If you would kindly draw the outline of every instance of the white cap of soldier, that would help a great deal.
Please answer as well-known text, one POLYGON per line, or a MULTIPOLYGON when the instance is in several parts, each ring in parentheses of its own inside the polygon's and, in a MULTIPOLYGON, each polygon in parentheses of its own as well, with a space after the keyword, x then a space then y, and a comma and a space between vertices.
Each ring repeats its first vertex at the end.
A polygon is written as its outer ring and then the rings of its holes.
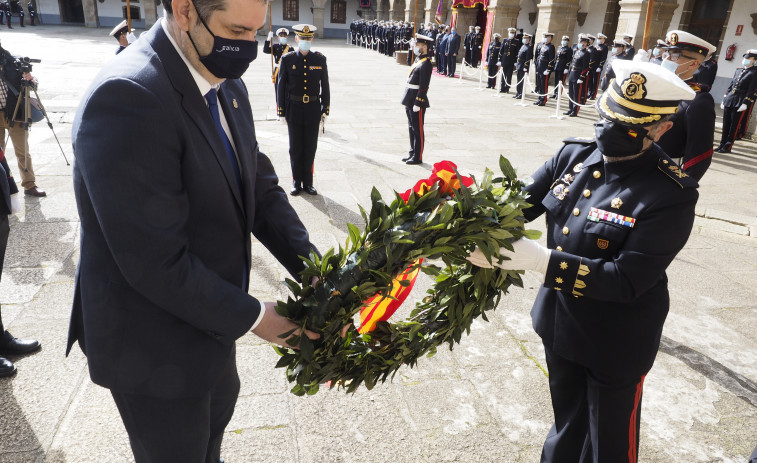
POLYGON ((299 24, 292 26, 294 31, 297 36, 303 39, 311 39, 314 37, 314 33, 318 30, 315 26, 307 24, 299 24))
POLYGON ((121 33, 135 32, 134 31, 133 27, 130 31, 127 25, 127 20, 123 20, 123 21, 113 28, 109 34, 110 36, 115 37, 121 33))
POLYGON ((757 49, 749 49, 745 54, 744 52, 743 58, 753 58, 757 59, 757 49))
POLYGON ((601 33, 598 33, 596 37, 600 39, 607 39, 607 36, 604 34, 600 32, 601 33))
POLYGON ((289 30, 283 27, 276 30, 276 35, 279 36, 283 34, 286 36, 290 35, 289 34, 289 30))
POLYGON ((512 32, 513 33, 517 32, 517 29, 513 27, 509 27, 507 30, 508 32, 512 32))
POLYGON ((664 47, 670 51, 686 52, 686 51, 698 54, 705 58, 716 50, 715 46, 688 32, 680 30, 672 30, 667 33, 664 47))
POLYGON ((607 89, 597 100, 595 107, 603 118, 627 126, 641 127, 656 123, 664 118, 677 112, 681 100, 692 100, 696 94, 687 84, 673 73, 654 63, 622 60, 617 60, 612 63, 616 76, 607 89))
POLYGON ((501 38, 501 34, 498 33, 494 33, 493 36, 495 38, 501 38))

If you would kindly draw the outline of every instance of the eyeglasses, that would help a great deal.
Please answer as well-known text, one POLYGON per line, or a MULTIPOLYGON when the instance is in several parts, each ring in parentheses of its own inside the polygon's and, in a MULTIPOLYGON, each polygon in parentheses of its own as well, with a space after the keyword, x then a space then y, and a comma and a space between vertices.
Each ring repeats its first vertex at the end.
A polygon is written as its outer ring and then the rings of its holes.
POLYGON ((697 59, 694 57, 692 57, 684 54, 680 52, 670 51, 665 51, 662 56, 665 58, 669 59, 671 61, 677 61, 682 57, 692 60, 697 59))

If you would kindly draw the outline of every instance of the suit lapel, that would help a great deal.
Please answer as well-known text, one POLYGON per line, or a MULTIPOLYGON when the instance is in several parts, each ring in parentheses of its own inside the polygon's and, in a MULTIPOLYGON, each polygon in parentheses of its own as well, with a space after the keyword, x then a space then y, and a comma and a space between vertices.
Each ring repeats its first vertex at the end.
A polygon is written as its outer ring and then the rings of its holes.
MULTIPOLYGON (((182 107, 187 114, 187 119, 193 123, 203 135, 211 149, 216 160, 223 172, 230 189, 240 210, 244 213, 244 207, 241 194, 238 187, 232 167, 228 159, 223 141, 217 131, 204 97, 200 92, 186 65, 167 37, 159 21, 153 27, 155 35, 150 38, 154 49, 164 63, 164 67, 168 69, 184 69, 186 72, 175 72, 167 73, 174 87, 181 95, 181 101, 182 107)), ((224 111, 232 133, 236 133, 231 124, 231 118, 224 105, 224 111)))

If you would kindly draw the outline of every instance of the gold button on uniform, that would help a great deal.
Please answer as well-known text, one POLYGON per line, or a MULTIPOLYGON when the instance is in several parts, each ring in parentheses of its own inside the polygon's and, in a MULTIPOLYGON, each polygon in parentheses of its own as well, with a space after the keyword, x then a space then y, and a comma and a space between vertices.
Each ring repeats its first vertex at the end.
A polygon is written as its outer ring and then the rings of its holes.
POLYGON ((304 82, 306 83, 307 81, 305 78, 304 82))
POLYGON ((565 235, 568 235, 570 230, 569 229, 567 226, 562 229, 562 233, 565 235))
POLYGON ((302 87, 306 90, 308 88, 306 87, 302 87))
POLYGON ((583 192, 583 196, 587 198, 591 196, 591 191, 589 189, 585 189, 583 192))
POLYGON ((578 208, 574 208, 573 213, 574 216, 578 216, 580 214, 580 210, 578 208))
POLYGON ((593 173, 593 177, 596 178, 600 178, 601 176, 601 172, 599 170, 595 170, 593 173))
POLYGON ((557 246, 556 249, 557 251, 561 251, 562 253, 563 249, 561 246, 557 246))
POLYGON ((304 72, 303 75, 307 75, 307 72, 304 72))

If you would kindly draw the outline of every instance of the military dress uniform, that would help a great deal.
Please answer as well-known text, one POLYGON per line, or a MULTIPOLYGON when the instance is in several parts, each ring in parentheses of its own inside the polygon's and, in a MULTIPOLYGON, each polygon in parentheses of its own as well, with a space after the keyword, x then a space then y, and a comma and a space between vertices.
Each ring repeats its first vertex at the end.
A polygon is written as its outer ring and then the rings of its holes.
POLYGON ((597 36, 597 40, 593 45, 594 52, 593 50, 590 61, 589 81, 587 93, 587 98, 592 100, 596 98, 601 78, 601 74, 606 62, 608 54, 608 48, 606 44, 599 41, 607 38, 604 34, 600 33, 597 36))
POLYGON ((499 57, 499 52, 501 45, 499 38, 500 34, 495 34, 493 39, 488 48, 486 58, 488 78, 487 88, 495 88, 496 84, 496 77, 498 70, 497 64, 499 57))
MULTIPOLYGON (((569 109, 565 114, 573 117, 577 116, 580 108, 576 103, 580 103, 585 100, 584 95, 585 85, 589 68, 590 53, 584 48, 579 48, 574 51, 571 63, 569 69, 568 79, 569 85, 569 109)), ((579 40, 579 44, 582 42, 588 46, 589 39, 582 36, 579 40)))
POLYGON ((518 51, 517 60, 515 64, 516 78, 518 82, 516 87, 517 91, 513 98, 521 98, 523 92, 524 76, 529 72, 531 60, 533 59, 534 54, 531 42, 532 36, 529 34, 524 34, 524 41, 527 37, 529 42, 523 44, 518 51))
MULTIPOLYGON (((503 39, 499 54, 499 60, 503 75, 500 87, 500 93, 509 93, 510 86, 515 64, 517 60, 521 42, 515 38, 503 39)), ((509 28, 507 33, 515 33, 517 29, 513 28, 509 28)))
POLYGON ((484 38, 482 33, 480 31, 480 27, 477 26, 474 34, 472 38, 471 64, 473 68, 477 68, 481 60, 482 51, 484 38))
MULTIPOLYGON (((302 189, 311 194, 318 194, 313 186, 314 159, 317 147, 319 124, 323 116, 329 115, 330 93, 326 57, 316 50, 305 53, 298 49, 282 56, 278 84, 278 116, 286 118, 289 136, 289 149, 294 188, 291 192, 294 196, 302 189)), ((296 34, 302 38, 312 38, 316 28, 310 25, 299 24, 292 27, 296 34)))
POLYGON ((470 66, 472 62, 472 45, 474 33, 471 26, 469 30, 465 35, 463 39, 464 57, 465 62, 470 66))
MULTIPOLYGON (((556 155, 532 175, 533 181, 527 188, 533 207, 523 210, 527 221, 546 214, 547 248, 537 243, 525 250, 539 255, 526 268, 545 274, 531 312, 533 327, 544 343, 555 422, 545 439, 541 463, 575 462, 614 463, 637 463, 641 406, 644 378, 654 363, 669 305, 666 269, 687 241, 693 225, 697 198, 697 182, 680 170, 670 158, 652 142, 640 154, 615 157, 603 152, 592 139, 568 139, 556 155)), ((632 142, 661 117, 657 112, 670 113, 680 100, 693 98, 693 94, 682 81, 661 67, 646 63, 624 62, 616 71, 618 76, 613 95, 602 94, 596 106, 606 125, 614 123, 622 140, 632 142), (633 101, 635 110, 627 109, 633 101)), ((512 250, 511 259, 495 264, 508 270, 507 262, 524 262, 523 256, 512 250)))
POLYGON ((561 45, 556 52, 554 74, 554 87, 553 98, 557 98, 559 87, 559 83, 565 84, 565 79, 567 75, 566 71, 572 60, 573 54, 573 50, 570 46, 570 36, 563 36, 562 40, 568 40, 568 45, 561 45))
MULTIPOLYGON (((272 37, 264 43, 263 52, 267 54, 272 54, 274 59, 274 68, 272 76, 272 80, 274 87, 274 91, 278 101, 278 95, 277 86, 281 57, 291 51, 292 47, 288 44, 276 43, 272 44, 272 37)), ((279 28, 276 32, 275 37, 288 36, 289 32, 286 28, 279 28)))
MULTIPOLYGON (((410 144, 410 150, 407 157, 402 160, 408 164, 418 164, 422 163, 425 140, 424 125, 426 109, 430 106, 427 95, 432 73, 431 54, 424 54, 417 57, 411 68, 402 102, 406 109, 408 124, 410 144)), ((431 38, 416 33, 416 40, 424 42, 430 46, 433 42, 431 38)))
MULTIPOLYGON (((714 100, 711 94, 707 92, 703 92, 693 77, 685 81, 696 94, 694 100, 682 101, 677 111, 672 117, 673 127, 661 137, 657 143, 670 157, 674 159, 684 172, 698 181, 702 178, 710 165, 713 153, 713 143, 716 117, 714 100)), ((661 45, 671 52, 678 51, 684 51, 690 54, 697 54, 703 57, 715 52, 715 46, 690 33, 678 30, 667 32, 666 41, 661 45)))
MULTIPOLYGON (((736 69, 734 76, 723 98, 723 126, 720 144, 716 151, 724 153, 730 152, 740 126, 746 122, 747 110, 757 99, 757 65, 754 60, 749 67, 740 67, 736 69)), ((757 59, 757 49, 747 50, 743 57, 757 59)))
MULTIPOLYGON (((547 43, 542 42, 536 45, 535 58, 535 69, 536 91, 540 95, 534 105, 544 106, 547 100, 549 79, 551 72, 554 70, 556 54, 555 47, 551 42, 547 43), (544 72, 548 72, 545 76, 544 72)), ((546 32, 543 34, 543 38, 554 37, 554 33, 546 32)))

